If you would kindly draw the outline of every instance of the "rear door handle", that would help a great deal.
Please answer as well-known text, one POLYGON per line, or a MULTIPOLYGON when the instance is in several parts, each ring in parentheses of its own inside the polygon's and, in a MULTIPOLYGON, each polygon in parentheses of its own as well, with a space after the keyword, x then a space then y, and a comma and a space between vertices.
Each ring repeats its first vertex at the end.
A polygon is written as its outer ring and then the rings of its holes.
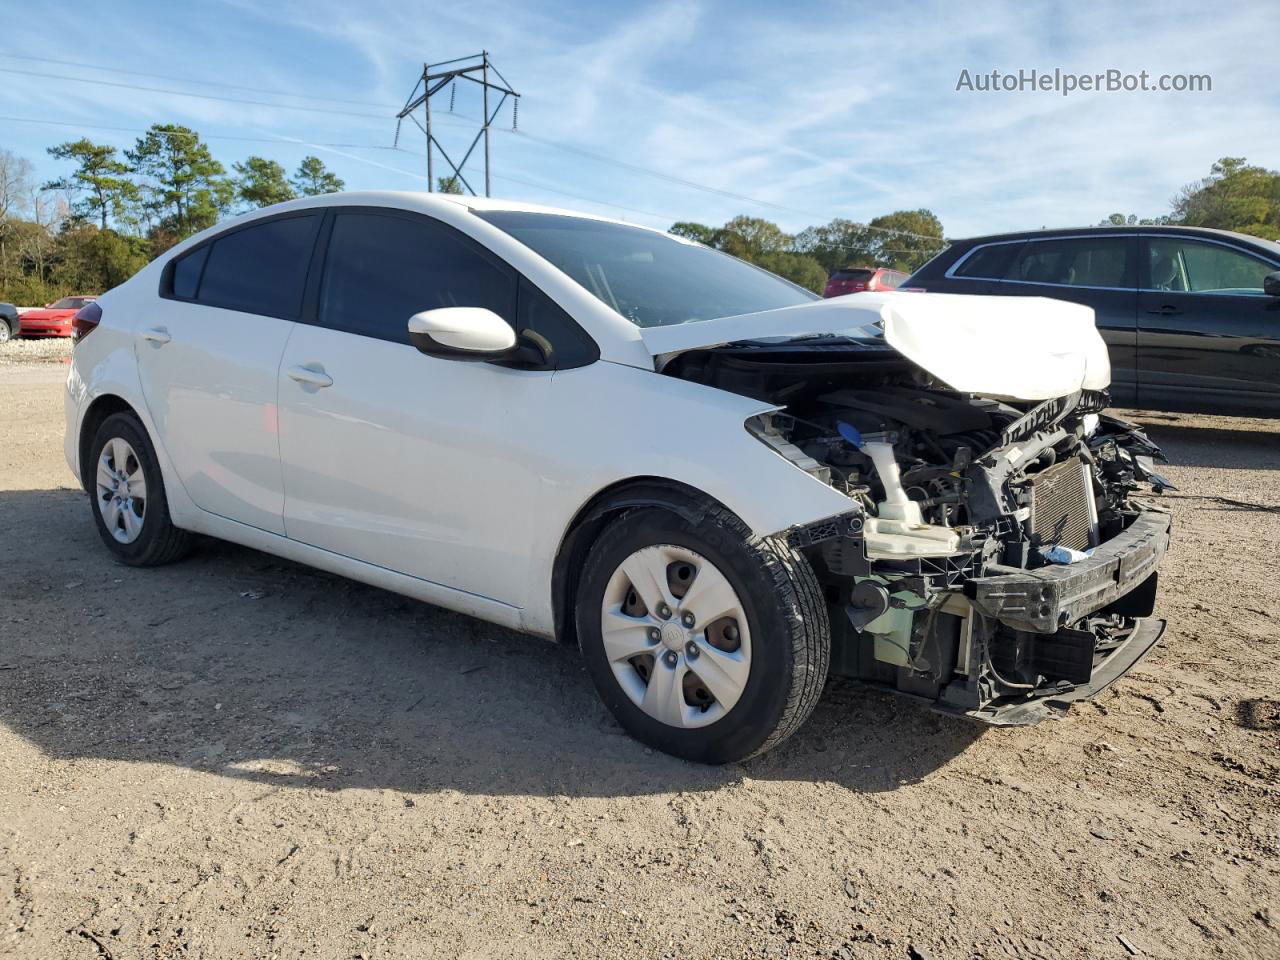
POLYGON ((286 371, 289 378, 300 383, 318 388, 330 387, 333 382, 332 378, 326 374, 322 366, 318 364, 300 366, 295 366, 286 371))
POLYGON ((1182 314, 1182 310, 1172 305, 1166 304, 1157 309, 1146 310, 1146 312, 1152 315, 1170 316, 1182 314))
POLYGON ((168 343, 172 339, 166 328, 162 327, 155 327, 144 330, 142 334, 143 339, 157 345, 163 345, 168 343))

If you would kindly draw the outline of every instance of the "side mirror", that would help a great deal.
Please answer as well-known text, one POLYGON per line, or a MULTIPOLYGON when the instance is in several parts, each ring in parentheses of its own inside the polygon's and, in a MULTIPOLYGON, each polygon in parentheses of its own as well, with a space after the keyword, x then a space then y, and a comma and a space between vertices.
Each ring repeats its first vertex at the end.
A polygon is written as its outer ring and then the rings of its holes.
POLYGON ((1280 297, 1280 271, 1275 271, 1266 275, 1263 280, 1263 290, 1266 295, 1274 297, 1280 297))
POLYGON ((487 361, 507 358, 517 350, 517 339, 514 331, 506 321, 488 309, 473 307, 450 307, 423 311, 412 316, 407 323, 410 340, 417 349, 426 355, 460 360, 487 361))

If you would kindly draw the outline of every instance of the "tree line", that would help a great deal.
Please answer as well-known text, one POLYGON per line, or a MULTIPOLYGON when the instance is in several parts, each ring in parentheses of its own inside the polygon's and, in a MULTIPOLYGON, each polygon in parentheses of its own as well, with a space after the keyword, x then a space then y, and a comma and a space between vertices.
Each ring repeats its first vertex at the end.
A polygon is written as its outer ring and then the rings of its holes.
MULTIPOLYGON (((845 266, 882 266, 911 273, 944 247, 942 222, 927 209, 894 212, 862 224, 839 218, 789 235, 771 221, 745 216, 736 217, 719 228, 691 222, 676 222, 669 232, 692 239, 749 261, 815 291, 821 291, 829 275, 845 266)), ((1101 227, 1170 224, 1229 230, 1273 240, 1280 240, 1280 172, 1248 163, 1245 158, 1225 157, 1213 164, 1209 176, 1184 186, 1172 200, 1170 213, 1151 217, 1114 213, 1100 222, 1101 227)))
MULTIPOLYGON (((279 162, 255 155, 224 168, 194 130, 175 124, 155 124, 124 151, 83 138, 47 148, 50 156, 75 166, 67 175, 45 183, 34 182, 31 162, 0 149, 0 301, 37 305, 72 292, 97 293, 116 285, 175 244, 233 214, 303 196, 340 191, 345 185, 319 158, 307 155, 291 176, 279 162)), ((943 224, 930 210, 920 209, 891 212, 864 224, 840 218, 790 234, 769 220, 740 214, 719 227, 690 221, 676 222, 669 231, 736 256, 819 292, 830 274, 847 266, 884 266, 910 273, 945 247, 943 224)), ((1101 225, 1172 224, 1217 227, 1280 241, 1280 173, 1229 156, 1213 164, 1209 176, 1184 187, 1172 201, 1170 213, 1147 218, 1117 213, 1103 220, 1101 225)), ((442 192, 462 193, 456 177, 440 177, 437 186, 442 192)))
POLYGON ((72 292, 99 292, 121 283, 156 256, 225 216, 299 197, 341 191, 345 184, 315 156, 306 156, 291 177, 279 162, 254 155, 226 170, 195 131, 177 124, 154 124, 125 151, 83 138, 47 148, 51 157, 74 164, 74 169, 63 177, 44 183, 35 182, 30 161, 0 149, 0 301, 37 305, 72 292))
POLYGON ((770 221, 744 215, 733 218, 719 228, 693 222, 677 222, 669 232, 707 245, 755 264, 809 289, 821 292, 830 274, 847 266, 884 266, 910 273, 945 247, 942 222, 929 209, 899 211, 875 218, 865 225, 839 217, 824 225, 808 227, 791 235, 770 221))
POLYGON ((1113 213, 1099 225, 1107 226, 1160 225, 1167 224, 1224 229, 1280 242, 1280 172, 1249 164, 1244 157, 1224 157, 1213 164, 1209 176, 1185 186, 1173 200, 1170 214, 1142 218, 1133 214, 1113 213))

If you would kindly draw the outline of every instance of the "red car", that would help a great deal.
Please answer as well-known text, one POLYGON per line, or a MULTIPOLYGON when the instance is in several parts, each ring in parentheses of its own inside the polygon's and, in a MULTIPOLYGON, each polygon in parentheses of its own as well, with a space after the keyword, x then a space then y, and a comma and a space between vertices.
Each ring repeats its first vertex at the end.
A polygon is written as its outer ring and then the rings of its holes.
POLYGON ((857 292, 894 290, 907 278, 907 274, 886 268, 866 267, 848 267, 837 271, 830 276, 824 292, 824 297, 829 298, 857 292))
POLYGON ((60 299, 40 309, 26 311, 20 315, 20 335, 26 337, 69 337, 72 333, 72 319, 78 310, 97 299, 96 296, 80 295, 72 295, 60 299))

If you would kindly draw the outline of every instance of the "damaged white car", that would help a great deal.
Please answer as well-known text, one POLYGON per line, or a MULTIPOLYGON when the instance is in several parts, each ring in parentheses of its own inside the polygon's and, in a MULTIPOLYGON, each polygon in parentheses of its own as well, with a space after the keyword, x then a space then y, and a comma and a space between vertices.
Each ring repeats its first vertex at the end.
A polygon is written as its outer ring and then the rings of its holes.
POLYGON ((1137 428, 1104 415, 1109 360, 1088 308, 1047 300, 886 292, 825 300, 748 264, 657 231, 565 212, 476 198, 371 193, 329 195, 268 208, 193 237, 79 313, 67 398, 66 458, 88 492, 103 543, 124 562, 147 566, 180 558, 198 534, 220 537, 524 631, 579 645, 595 686, 623 727, 645 742, 681 757, 717 763, 745 758, 774 746, 804 723, 830 674, 858 678, 927 700, 941 710, 999 724, 1027 723, 1097 692, 1129 669, 1159 640, 1164 623, 1150 619, 1170 516, 1134 498, 1141 488, 1166 485, 1152 469, 1159 452, 1137 428))

